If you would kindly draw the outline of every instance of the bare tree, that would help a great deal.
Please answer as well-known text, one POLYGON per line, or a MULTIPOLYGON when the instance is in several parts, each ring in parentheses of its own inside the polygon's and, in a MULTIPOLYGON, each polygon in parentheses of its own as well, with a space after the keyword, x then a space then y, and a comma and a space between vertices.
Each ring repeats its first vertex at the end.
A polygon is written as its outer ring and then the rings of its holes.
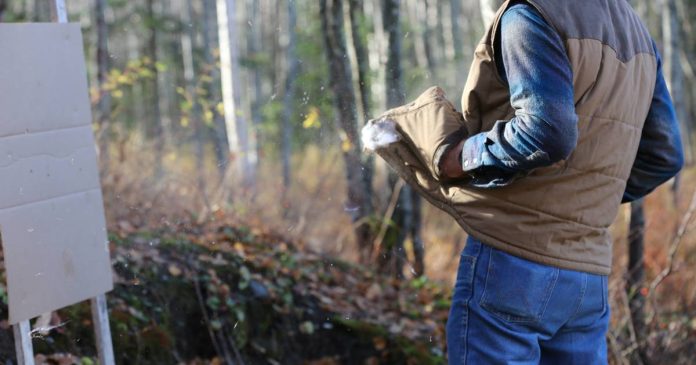
POLYGON ((360 248, 361 255, 363 260, 371 253, 372 236, 370 228, 363 218, 370 209, 370 203, 367 197, 368 188, 364 176, 364 167, 361 162, 361 143, 358 137, 358 127, 355 94, 353 88, 350 66, 348 62, 345 38, 343 32, 344 25, 342 7, 342 0, 320 0, 320 14, 322 25, 322 32, 329 69, 329 80, 334 97, 334 102, 338 120, 346 138, 343 144, 343 154, 348 184, 348 194, 346 206, 346 211, 350 212, 355 228, 356 240, 360 248))
MULTIPOLYGON (((397 206, 394 212, 393 220, 396 224, 396 234, 388 234, 392 241, 383 245, 386 250, 379 258, 383 263, 382 267, 387 268, 391 265, 390 271, 397 277, 401 277, 403 273, 403 265, 407 261, 404 249, 404 242, 410 233, 413 242, 415 261, 414 270, 417 275, 422 275, 424 271, 423 257, 424 253, 424 248, 420 233, 420 211, 421 205, 420 198, 415 191, 408 186, 404 186, 400 193, 397 206)), ((405 98, 401 62, 401 48, 400 9, 398 0, 383 0, 383 22, 388 41, 388 53, 386 69, 386 87, 388 108, 405 104, 405 98)), ((394 187, 398 178, 392 171, 389 179, 394 187)))
POLYGON ((105 17, 105 11, 107 4, 107 0, 95 0, 95 13, 97 36, 97 85, 99 92, 98 115, 98 123, 100 130, 100 137, 104 137, 98 140, 101 161, 103 170, 108 169, 109 161, 109 151, 110 135, 109 137, 111 105, 110 94, 105 88, 105 84, 107 80, 109 65, 108 36, 108 29, 105 17))
POLYGON ((677 10, 677 0, 665 0, 662 23, 664 41, 664 68, 667 82, 682 132, 682 142, 684 147, 686 162, 689 164, 693 162, 693 152, 691 148, 691 126, 687 121, 685 109, 683 78, 684 74, 680 58, 680 53, 682 45, 681 36, 681 27, 679 21, 679 16, 677 10))
POLYGON ((160 104, 160 97, 158 81, 159 75, 158 69, 156 65, 158 61, 158 40, 157 19, 154 8, 154 0, 146 0, 146 6, 147 26, 149 30, 149 35, 144 52, 148 57, 153 66, 151 69, 153 73, 148 92, 152 120, 147 129, 149 137, 155 139, 155 151, 154 174, 157 179, 163 175, 164 151, 165 146, 164 141, 164 131, 162 126, 162 122, 160 104))
POLYGON ((503 0, 480 0, 479 4, 480 4, 481 15, 483 20, 484 28, 488 28, 494 20, 496 12, 503 2, 503 0))
MULTIPOLYGON (((358 86, 358 92, 362 113, 360 124, 361 126, 369 120, 371 113, 371 95, 369 77, 369 60, 364 37, 360 30, 360 24, 365 18, 363 0, 349 0, 349 17, 353 49, 356 57, 358 86)), ((373 192, 372 183, 374 172, 374 156, 367 154, 363 154, 362 159, 364 182, 367 189, 366 195, 365 216, 369 216, 373 214, 374 210, 372 204, 373 192)))
POLYGON ((217 11, 222 89, 224 111, 226 130, 230 155, 235 159, 237 176, 241 178, 244 186, 248 188, 253 187, 255 178, 254 163, 254 156, 255 150, 252 145, 250 136, 251 132, 246 118, 242 114, 239 66, 238 57, 239 48, 238 44, 239 38, 236 21, 236 0, 217 0, 217 11))
POLYGON ((429 62, 426 52, 426 42, 424 36, 424 29, 427 25, 422 21, 424 17, 421 14, 420 7, 424 6, 425 2, 407 2, 405 9, 408 20, 414 34, 412 40, 414 49, 413 51, 413 55, 415 59, 415 64, 422 69, 430 71, 429 62))
POLYGON ((289 38, 287 48, 288 70, 285 82, 285 92, 283 100, 281 152, 283 184, 286 189, 291 185, 291 171, 290 160, 292 152, 291 143, 292 143, 293 127, 292 118, 295 111, 293 105, 295 98, 296 87, 295 82, 299 72, 299 61, 297 56, 296 47, 297 40, 296 31, 296 5, 294 0, 289 0, 287 3, 287 30, 289 38))
MULTIPOLYGON (((220 94, 220 75, 219 68, 216 66, 217 60, 215 56, 216 33, 216 7, 215 0, 203 0, 203 25, 202 29, 203 37, 203 47, 205 63, 205 73, 209 76, 212 81, 208 84, 208 93, 214 101, 220 94)), ((212 138, 214 145, 214 150, 219 174, 223 177, 228 165, 229 149, 224 117, 213 107, 213 119, 212 138)))
MULTIPOLYGON (((630 203, 630 218, 628 238, 628 259, 627 276, 625 289, 629 303, 629 312, 631 323, 634 329, 637 342, 641 343, 645 338, 645 299, 640 290, 645 286, 644 247, 644 238, 645 222, 643 198, 630 203)), ((644 362, 645 358, 644 346, 640 346, 632 356, 632 361, 636 363, 640 363, 644 362)))
POLYGON ((425 53, 428 63, 428 69, 432 77, 437 76, 437 68, 439 59, 438 52, 439 52, 436 31, 438 19, 437 18, 437 7, 434 0, 424 0, 420 2, 419 12, 424 28, 423 35, 423 39, 425 47, 425 53))
POLYGON ((452 37, 455 59, 461 61, 462 57, 463 45, 463 31, 462 22, 463 24, 462 4, 461 0, 450 0, 450 17, 452 37))
POLYGON ((199 190, 204 197, 206 191, 205 168, 205 127, 203 119, 201 116, 201 106, 198 100, 197 83, 197 76, 193 53, 195 36, 194 31, 194 26, 192 22, 192 12, 193 14, 192 0, 180 0, 179 5, 179 11, 182 17, 182 21, 184 29, 181 35, 181 52, 184 69, 184 76, 186 88, 186 96, 191 104, 190 123, 193 127, 195 131, 196 154, 197 181, 199 190))
POLYGON ((49 19, 51 12, 51 2, 44 0, 33 0, 33 8, 31 11, 32 16, 30 19, 35 22, 46 21, 49 19))
MULTIPOLYGON (((645 313, 645 298, 641 290, 645 285, 644 250, 644 236, 645 224, 643 198, 630 203, 630 217, 628 243, 629 249, 629 257, 626 287, 627 296, 629 301, 630 317, 635 332, 637 344, 643 343, 646 338, 645 313)), ((637 352, 633 357, 633 363, 645 362, 646 358, 644 350, 644 346, 640 345, 637 352)))
POLYGON ((364 20, 363 0, 349 0, 349 16, 352 44, 356 56, 357 66, 357 73, 359 90, 359 99, 363 113, 362 117, 363 121, 368 120, 370 113, 370 86, 368 78, 369 66, 369 61, 364 38, 360 31, 360 22, 364 20))
MULTIPOLYGON (((249 78, 249 89, 253 89, 250 100, 250 113, 252 125, 251 137, 253 141, 253 167, 254 171, 258 171, 260 162, 261 150, 261 137, 260 133, 262 120, 261 109, 263 95, 262 90, 262 78, 260 66, 255 62, 253 69, 249 78)), ((247 35, 247 58, 251 57, 256 61, 263 48, 263 40, 261 36, 261 31, 264 21, 259 12, 260 2, 257 0, 247 0, 246 5, 250 12, 247 35)), ((297 0, 287 0, 293 3, 297 0)))

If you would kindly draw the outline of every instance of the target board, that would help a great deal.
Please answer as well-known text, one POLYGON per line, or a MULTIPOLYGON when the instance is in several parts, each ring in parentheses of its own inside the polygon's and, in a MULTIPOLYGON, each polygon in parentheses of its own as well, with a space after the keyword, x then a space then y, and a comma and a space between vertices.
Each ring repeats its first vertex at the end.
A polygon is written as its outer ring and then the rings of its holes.
POLYGON ((31 24, 0 24, 0 48, 5 56, 0 59, 0 228, 9 299, 9 323, 15 324, 54 310, 103 294, 112 289, 112 276, 94 140, 81 32, 78 24, 35 23, 31 24))

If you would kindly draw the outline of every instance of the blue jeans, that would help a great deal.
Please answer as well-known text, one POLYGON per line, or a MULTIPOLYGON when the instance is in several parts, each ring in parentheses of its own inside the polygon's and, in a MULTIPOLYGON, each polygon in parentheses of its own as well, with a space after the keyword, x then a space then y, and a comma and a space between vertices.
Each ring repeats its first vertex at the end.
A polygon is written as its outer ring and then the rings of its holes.
POLYGON ((573 365, 607 364, 607 351, 605 335, 609 325, 609 309, 607 299, 607 276, 561 269, 536 263, 516 257, 493 248, 470 237, 461 255, 447 328, 447 346, 450 365, 525 364, 554 364, 573 365))

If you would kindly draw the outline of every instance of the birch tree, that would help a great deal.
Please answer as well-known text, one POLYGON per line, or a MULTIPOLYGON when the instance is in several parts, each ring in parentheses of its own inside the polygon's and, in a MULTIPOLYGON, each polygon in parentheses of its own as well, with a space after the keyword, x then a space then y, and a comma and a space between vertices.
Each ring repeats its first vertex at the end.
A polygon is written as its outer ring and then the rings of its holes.
POLYGON ((254 185, 255 177, 254 164, 255 150, 252 145, 249 123, 242 113, 241 102, 241 88, 238 57, 239 48, 238 44, 239 38, 236 23, 236 0, 217 0, 217 16, 219 40, 221 78, 225 124, 230 156, 234 158, 236 175, 241 179, 244 186, 248 188, 254 185))
MULTIPOLYGON (((205 72, 210 78, 211 82, 207 84, 207 92, 212 98, 216 98, 220 93, 220 73, 217 65, 217 59, 214 53, 216 48, 216 37, 217 33, 216 28, 217 21, 215 0, 203 0, 202 38, 205 64, 205 72)), ((228 165, 229 150, 227 134, 225 124, 224 116, 213 107, 213 115, 212 138, 214 145, 214 151, 219 175, 222 177, 227 169, 228 165)))
POLYGON ((495 17, 496 12, 503 2, 502 0, 480 0, 479 4, 480 4, 481 15, 484 26, 484 29, 486 29, 490 26, 493 21, 495 17))

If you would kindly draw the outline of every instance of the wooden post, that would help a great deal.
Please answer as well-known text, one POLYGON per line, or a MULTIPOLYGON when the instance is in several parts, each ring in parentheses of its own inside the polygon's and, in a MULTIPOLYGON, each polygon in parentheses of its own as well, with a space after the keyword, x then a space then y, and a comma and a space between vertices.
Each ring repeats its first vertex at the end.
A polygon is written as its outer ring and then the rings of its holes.
POLYGON ((31 334, 30 331, 30 324, 29 320, 24 320, 13 326, 16 353, 18 365, 34 365, 34 359, 31 334))

